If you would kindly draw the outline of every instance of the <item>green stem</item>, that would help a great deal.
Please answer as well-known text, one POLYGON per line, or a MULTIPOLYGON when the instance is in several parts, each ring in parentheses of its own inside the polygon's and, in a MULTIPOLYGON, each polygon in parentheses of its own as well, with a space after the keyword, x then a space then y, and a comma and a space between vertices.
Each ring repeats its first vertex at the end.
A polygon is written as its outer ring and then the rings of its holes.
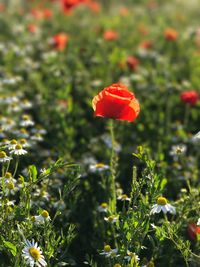
POLYGON ((110 196, 110 208, 112 213, 115 214, 116 212, 116 187, 115 183, 116 175, 116 168, 117 160, 116 153, 114 147, 115 149, 115 144, 114 127, 114 121, 112 120, 110 120, 110 124, 109 126, 112 143, 111 153, 110 164, 111 175, 110 178, 110 191, 111 189, 110 196))
POLYGON ((184 118, 184 124, 185 130, 188 124, 190 112, 190 105, 188 104, 186 104, 186 106, 184 118))
POLYGON ((19 162, 19 157, 17 156, 15 168, 13 175, 14 178, 15 176, 18 168, 19 162))

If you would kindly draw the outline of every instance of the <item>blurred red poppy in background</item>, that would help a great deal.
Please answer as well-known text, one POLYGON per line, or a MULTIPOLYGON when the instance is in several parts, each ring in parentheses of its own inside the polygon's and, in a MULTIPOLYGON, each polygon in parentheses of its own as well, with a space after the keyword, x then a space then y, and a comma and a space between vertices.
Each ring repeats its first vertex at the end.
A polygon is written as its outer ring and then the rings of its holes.
POLYGON ((136 118, 138 115, 140 111, 140 105, 138 101, 133 93, 129 91, 125 84, 118 83, 114 84, 113 84, 108 87, 104 88, 100 93, 93 98, 92 103, 92 104, 94 111, 95 116, 110 118, 118 120, 124 120, 129 122, 133 122, 136 118))
POLYGON ((139 44, 140 49, 141 48, 146 49, 150 49, 152 46, 153 45, 151 41, 147 40, 143 41, 139 44))
POLYGON ((171 41, 175 41, 177 39, 178 35, 177 31, 175 29, 171 28, 167 28, 164 32, 164 36, 166 40, 171 41))
POLYGON ((53 36, 53 44, 56 49, 60 51, 63 51, 65 48, 68 42, 69 38, 69 36, 65 33, 59 33, 53 36))
POLYGON ((104 32, 103 36, 104 40, 111 41, 119 39, 118 38, 118 33, 116 31, 110 30, 108 30, 104 32))
POLYGON ((191 240, 196 241, 197 239, 197 234, 200 234, 200 227, 198 226, 194 223, 189 223, 187 227, 187 232, 191 240))
POLYGON ((189 91, 185 91, 181 93, 180 97, 182 102, 192 105, 194 105, 198 102, 199 96, 197 92, 193 90, 189 91))
POLYGON ((29 24, 27 27, 28 31, 31 33, 36 33, 38 29, 37 25, 33 24, 29 24))
POLYGON ((139 65, 139 61, 136 57, 130 56, 129 56, 126 61, 127 65, 129 68, 129 69, 134 71, 137 67, 139 65))

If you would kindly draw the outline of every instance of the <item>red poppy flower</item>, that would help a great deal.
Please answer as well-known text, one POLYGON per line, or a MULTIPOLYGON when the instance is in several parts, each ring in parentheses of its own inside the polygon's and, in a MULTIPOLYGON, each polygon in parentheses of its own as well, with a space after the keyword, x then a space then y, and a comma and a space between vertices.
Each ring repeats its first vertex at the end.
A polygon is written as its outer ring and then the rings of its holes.
POLYGON ((104 40, 109 41, 117 40, 118 38, 118 33, 112 30, 108 30, 106 31, 105 31, 103 36, 104 40))
POLYGON ((68 35, 64 33, 60 33, 56 34, 53 38, 53 44, 57 50, 62 51, 64 50, 69 39, 68 35))
POLYGON ((136 118, 138 115, 140 111, 140 106, 138 100, 136 99, 134 94, 128 90, 128 89, 125 84, 115 83, 117 84, 112 84, 112 85, 103 89, 98 95, 93 98, 92 103, 92 104, 94 111, 95 116, 110 118, 118 120, 124 120, 129 122, 133 122, 136 118))
POLYGON ((120 10, 120 15, 123 16, 128 16, 129 13, 129 9, 126 7, 121 7, 120 10))
POLYGON ((67 13, 71 11, 71 9, 72 9, 79 4, 79 0, 61 0, 61 2, 64 13, 67 13))
POLYGON ((197 234, 200 234, 200 227, 198 226, 194 223, 189 223, 187 228, 187 232, 191 240, 192 240, 196 241, 197 239, 197 234))
POLYGON ((126 62, 129 68, 129 69, 134 70, 136 69, 139 63, 139 61, 136 57, 130 56, 128 57, 126 62))
POLYGON ((29 24, 27 27, 29 32, 32 33, 36 33, 38 28, 37 29, 37 25, 33 24, 29 24))
POLYGON ((193 90, 189 91, 186 91, 181 93, 180 97, 182 101, 183 102, 191 105, 195 105, 197 102, 199 98, 199 96, 197 92, 193 90))
POLYGON ((92 12, 97 13, 99 13, 101 10, 101 5, 98 3, 94 1, 95 2, 90 2, 89 1, 88 6, 92 12))
POLYGON ((164 32, 164 36, 166 40, 171 41, 175 41, 177 39, 178 35, 178 34, 175 29, 171 28, 167 28, 164 32))
POLYGON ((140 48, 146 49, 150 49, 152 46, 152 42, 148 40, 144 41, 142 41, 139 45, 140 48))
POLYGON ((44 18, 48 19, 52 17, 53 15, 53 13, 51 9, 46 8, 43 10, 43 14, 44 18))
POLYGON ((2 5, 0 2, 0 12, 6 11, 5 10, 5 6, 2 2, 2 5))
POLYGON ((41 10, 37 8, 31 10, 31 14, 35 19, 40 20, 43 18, 43 14, 42 10, 41 10))

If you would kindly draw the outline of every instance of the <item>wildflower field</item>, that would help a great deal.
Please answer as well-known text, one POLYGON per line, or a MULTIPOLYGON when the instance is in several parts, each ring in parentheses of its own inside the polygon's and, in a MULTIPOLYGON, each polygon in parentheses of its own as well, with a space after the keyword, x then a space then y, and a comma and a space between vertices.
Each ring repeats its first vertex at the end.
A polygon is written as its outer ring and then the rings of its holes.
POLYGON ((200 267, 200 17, 199 0, 13 0, 0 0, 0 207, 0 267, 57 267, 61 266, 122 267, 200 267))

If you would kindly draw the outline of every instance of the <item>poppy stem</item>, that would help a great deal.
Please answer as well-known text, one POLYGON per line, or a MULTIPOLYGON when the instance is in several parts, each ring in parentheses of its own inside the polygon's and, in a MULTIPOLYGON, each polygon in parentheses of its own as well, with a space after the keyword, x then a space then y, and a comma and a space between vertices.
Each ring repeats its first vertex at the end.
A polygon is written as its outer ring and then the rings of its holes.
POLYGON ((115 214, 116 210, 116 186, 115 184, 116 174, 117 158, 115 150, 115 146, 116 140, 115 142, 114 127, 114 120, 111 119, 110 121, 109 130, 110 128, 110 133, 112 144, 111 152, 110 165, 111 174, 110 185, 110 191, 111 189, 110 196, 111 196, 110 201, 110 208, 112 213, 115 214))
POLYGON ((190 112, 190 105, 188 104, 186 104, 186 107, 184 117, 184 127, 186 128, 188 124, 190 112))

